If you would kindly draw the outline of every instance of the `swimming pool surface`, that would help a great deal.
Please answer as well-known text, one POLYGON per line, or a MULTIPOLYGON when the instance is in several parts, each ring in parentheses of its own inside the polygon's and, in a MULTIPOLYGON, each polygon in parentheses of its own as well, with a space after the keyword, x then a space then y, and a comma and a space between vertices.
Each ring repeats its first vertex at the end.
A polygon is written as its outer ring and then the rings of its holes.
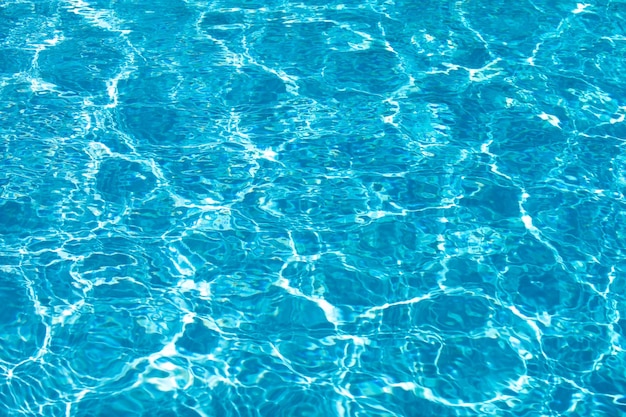
POLYGON ((0 4, 0 415, 12 417, 272 417, 625 416, 626 406, 626 1, 595 0, 585 3, 562 0, 369 1, 175 0, 3 0, 0 4))

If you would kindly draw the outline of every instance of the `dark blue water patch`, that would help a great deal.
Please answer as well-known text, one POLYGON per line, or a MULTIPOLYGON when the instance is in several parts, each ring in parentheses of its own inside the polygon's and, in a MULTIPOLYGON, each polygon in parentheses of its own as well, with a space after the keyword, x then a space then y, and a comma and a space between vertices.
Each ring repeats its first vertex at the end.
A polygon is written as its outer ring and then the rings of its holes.
MULTIPOLYGON (((123 109, 127 106, 129 111, 145 105, 148 112, 151 106, 174 107, 167 101, 167 94, 181 81, 177 79, 176 75, 167 69, 167 63, 162 66, 155 66, 147 68, 143 68, 132 77, 120 81, 120 97, 124 106, 123 109)), ((120 114, 125 115, 124 110, 120 114)))
POLYGON ((216 145, 208 149, 182 156, 178 159, 172 159, 165 155, 160 158, 171 181, 171 185, 181 197, 186 198, 201 196, 205 199, 216 201, 229 201, 242 194, 244 190, 248 188, 253 178, 253 172, 257 166, 256 162, 252 160, 251 156, 243 145, 233 143, 216 145))
POLYGON ((143 142, 147 142, 151 144, 160 144, 167 145, 175 143, 182 143, 185 139, 185 135, 176 128, 177 121, 184 115, 178 113, 174 110, 166 108, 162 106, 151 104, 137 106, 127 106, 123 112, 124 117, 123 120, 124 125, 129 127, 133 130, 135 138, 143 142))
POLYGON ((263 407, 259 409, 260 416, 268 416, 272 415, 281 416, 287 416, 292 415, 305 416, 316 415, 319 413, 334 413, 334 408, 332 404, 323 400, 333 393, 330 389, 323 390, 326 392, 320 392, 306 389, 305 387, 295 387, 284 391, 274 390, 268 395, 268 400, 263 407), (278 405, 284 403, 295 404, 289 411, 278 405))
MULTIPOLYGON (((81 123, 74 112, 77 108, 76 97, 63 97, 50 93, 33 94, 29 91, 30 87, 26 84, 21 84, 14 89, 5 89, 7 100, 7 123, 3 127, 3 132, 6 136, 6 144, 8 151, 3 162, 25 159, 29 162, 24 164, 22 169, 27 170, 38 169, 44 171, 47 165, 53 163, 55 151, 65 152, 66 150, 55 150, 55 139, 62 137, 71 137, 81 130, 81 123)), ((32 179, 43 180, 39 176, 32 179)))
POLYGON ((340 259, 334 256, 329 255, 321 259, 317 262, 315 270, 311 274, 314 279, 322 285, 327 295, 327 301, 336 306, 348 305, 359 309, 368 306, 382 304, 390 292, 389 283, 385 282, 374 276, 368 271, 357 271, 344 268, 340 259))
POLYGON ((29 358, 37 356, 45 337, 45 323, 39 314, 28 301, 30 296, 28 286, 23 277, 13 273, 3 272, 0 287, 0 301, 6 307, 2 309, 0 318, 6 331, 2 335, 3 347, 0 351, 0 357, 5 364, 11 367, 15 366, 20 362, 29 358))
POLYGON ((0 51, 0 74, 10 77, 20 72, 25 71, 31 66, 33 58, 31 53, 15 48, 2 48, 0 51))
POLYGON ((559 335, 549 336, 547 335, 542 338, 542 345, 545 353, 552 361, 553 368, 561 375, 569 375, 574 376, 591 370, 595 367, 597 362, 602 359, 601 355, 597 352, 599 348, 606 349, 610 349, 610 343, 607 336, 606 328, 600 328, 590 324, 584 327, 584 331, 573 334, 564 331, 559 335))
POLYGON ((282 339, 275 342, 275 346, 280 352, 282 356, 288 360, 290 365, 299 373, 330 382, 337 373, 337 369, 341 366, 345 353, 351 349, 351 345, 349 341, 345 340, 334 340, 330 337, 317 339, 318 332, 314 335, 284 335, 282 339))
POLYGON ((113 158, 104 160, 99 168, 98 174, 96 178, 96 189, 107 201, 119 203, 126 203, 130 198, 141 199, 145 198, 154 188, 156 184, 156 178, 149 168, 139 163, 113 158))
MULTIPOLYGON (((216 230, 206 233, 188 233, 181 241, 191 252, 203 258, 208 265, 219 265, 221 259, 230 259, 239 266, 243 266, 246 262, 247 254, 241 240, 245 238, 251 241, 255 238, 254 235, 246 231, 222 230, 224 231, 216 230)), ((223 272, 236 272, 235 268, 230 267, 223 272)))
POLYGON ((579 197, 576 193, 569 193, 547 189, 534 191, 535 198, 529 199, 529 206, 535 208, 537 213, 537 224, 541 224, 545 231, 546 236, 554 239, 559 252, 566 254, 568 258, 578 259, 584 262, 590 253, 597 257, 608 251, 612 251, 616 248, 620 248, 624 245, 613 240, 613 228, 608 226, 621 211, 620 204, 598 202, 595 197, 586 193, 579 197), (576 210, 562 206, 552 206, 547 196, 554 196, 554 201, 558 199, 568 203, 577 208, 576 210), (585 230, 584 234, 581 230, 585 230))
POLYGON ((585 239, 579 234, 578 229, 574 229, 559 223, 556 226, 555 231, 548 234, 548 236, 553 236, 557 233, 561 233, 561 238, 556 247, 562 253, 566 255, 573 260, 577 258, 582 259, 588 258, 588 254, 600 254, 605 250, 606 240, 604 236, 605 230, 601 222, 603 217, 599 216, 589 216, 587 219, 583 212, 584 208, 581 208, 581 210, 575 214, 566 210, 560 211, 554 214, 561 215, 566 218, 569 217, 573 224, 587 225, 594 221, 599 222, 588 228, 588 233, 592 233, 594 238, 585 239))
POLYGON ((460 206, 464 206, 470 208, 475 214, 477 218, 487 219, 495 221, 519 216, 519 210, 520 190, 513 187, 504 187, 489 183, 481 178, 469 178, 465 177, 463 181, 464 185, 465 195, 459 202, 460 206))
POLYGON ((35 6, 33 4, 21 3, 14 3, 0 9, 1 22, 0 25, 0 34, 5 35, 1 38, 6 39, 12 31, 14 29, 21 26, 31 18, 32 14, 35 10, 35 6))
POLYGON ((575 389, 570 385, 565 383, 561 383, 555 387, 551 395, 552 396, 552 400, 550 404, 550 408, 555 411, 560 413, 564 413, 572 407, 574 406, 575 400, 573 397, 575 393, 575 389))
POLYGON ((124 154, 132 151, 131 145, 132 141, 127 137, 116 130, 117 122, 109 121, 106 122, 111 124, 111 130, 96 132, 91 132, 85 135, 84 138, 85 143, 96 143, 104 145, 109 150, 114 153, 124 154))
POLYGON ((181 214, 184 210, 175 208, 169 196, 159 192, 155 197, 145 201, 135 203, 132 211, 129 215, 127 221, 128 227, 134 229, 138 229, 147 234, 152 236, 161 235, 171 229, 172 224, 176 222, 177 215, 181 214))
POLYGON ((37 203, 30 198, 26 197, 13 200, 8 200, 0 205, 0 233, 7 237, 14 236, 12 237, 26 236, 32 233, 37 233, 48 228, 48 225, 42 224, 38 222, 36 213, 37 203))
POLYGON ((53 49, 45 49, 39 55, 38 63, 41 74, 44 79, 58 86, 61 90, 79 93, 87 92, 92 94, 106 89, 106 83, 117 72, 119 67, 124 61, 124 55, 120 52, 116 41, 103 38, 99 32, 80 32, 66 35, 72 40, 62 41, 53 49), (63 71, 57 71, 58 66, 63 66, 63 71))
POLYGON ((511 108, 504 110, 502 108, 511 98, 519 96, 518 86, 504 80, 495 80, 487 85, 475 83, 469 86, 465 92, 466 99, 463 104, 464 108, 471 110, 480 109, 479 113, 471 111, 466 119, 470 120, 474 118, 476 122, 484 124, 484 130, 482 134, 489 132, 498 132, 502 129, 507 129, 515 125, 517 120, 521 117, 527 117, 519 109, 511 108))
POLYGON ((294 100, 293 102, 285 103, 279 103, 275 106, 269 107, 257 107, 251 108, 245 113, 246 117, 242 118, 239 123, 240 132, 248 135, 252 135, 256 138, 255 143, 259 149, 284 149, 293 138, 293 131, 306 128, 305 120, 310 114, 309 103, 300 103, 294 100))
POLYGON ((463 401, 476 402, 495 397, 509 382, 525 374, 524 364, 517 353, 510 346, 490 338, 474 338, 472 342, 452 339, 448 345, 444 346, 436 363, 440 373, 435 377, 437 381, 442 377, 450 382, 451 386, 446 388, 442 395, 460 399, 463 401), (486 379, 480 376, 481 372, 488 372, 491 377, 486 379), (496 363, 492 358, 496 356, 500 359, 496 363), (467 342, 470 347, 465 347, 467 342))
POLYGON ((285 98, 286 90, 285 83, 276 75, 267 73, 266 71, 253 69, 255 70, 242 71, 235 74, 227 81, 224 87, 223 95, 224 105, 228 107, 242 107, 246 110, 248 106, 265 106, 277 103, 280 99, 285 98))
POLYGON ((222 299, 231 310, 236 311, 239 303, 251 303, 267 308, 267 313, 257 314, 253 308, 247 308, 240 312, 244 314, 240 329, 246 337, 252 340, 266 340, 270 338, 281 338, 286 335, 299 333, 308 328, 312 335, 319 339, 333 334, 335 326, 329 322, 323 310, 313 301, 300 297, 289 297, 284 290, 271 287, 266 291, 267 295, 252 295, 247 297, 232 295, 227 299, 222 299))
MULTIPOLYGON (((97 277, 93 280, 96 285, 90 292, 90 296, 94 299, 104 301, 108 299, 112 302, 119 300, 122 305, 126 303, 131 304, 138 300, 149 300, 153 295, 150 290, 145 286, 129 277, 121 277, 116 280, 107 282, 103 278, 97 277)), ((125 268, 119 268, 120 270, 125 271, 125 268)))
POLYGON ((618 397, 622 395, 623 391, 626 387, 623 381, 616 380, 611 376, 612 372, 623 372, 623 366, 616 355, 610 355, 605 358, 597 369, 587 374, 583 378, 584 381, 594 387, 595 390, 604 394, 618 397))
POLYGON ((460 287, 477 290, 492 296, 496 296, 497 282, 498 278, 496 270, 488 265, 490 263, 480 260, 463 257, 451 258, 447 265, 448 270, 445 275, 444 285, 452 287, 460 287))
POLYGON ((409 173, 403 176, 386 178, 380 178, 381 191, 392 198, 394 202, 404 209, 409 210, 418 210, 430 207, 435 204, 441 203, 442 196, 440 190, 449 184, 449 179, 441 172, 442 168, 427 162, 422 166, 421 172, 409 173), (428 168, 434 167, 432 171, 428 168))
POLYGON ((73 265, 71 261, 60 259, 54 252, 42 253, 42 262, 48 262, 37 270, 38 275, 43 282, 42 290, 39 294, 42 303, 53 306, 64 306, 68 303, 76 303, 84 297, 84 293, 77 285, 77 283, 72 275, 73 265))
POLYGON ((145 51, 148 55, 155 54, 159 55, 169 54, 182 38, 178 34, 185 29, 187 24, 191 24, 195 15, 193 9, 189 7, 182 1, 154 1, 148 6, 137 9, 136 5, 129 3, 118 4, 114 9, 116 14, 124 23, 123 29, 132 31, 129 35, 133 42, 145 44, 145 51))
MULTIPOLYGON (((336 28, 336 23, 329 21, 288 21, 282 20, 268 21, 260 32, 253 52, 259 61, 269 66, 279 65, 291 74, 300 77, 309 77, 321 74, 328 59, 327 53, 329 45, 329 32, 336 28), (273 45, 281 44, 281 49, 277 50, 273 45), (311 49, 311 45, 317 46, 311 49)), ((243 23, 239 23, 237 30, 221 31, 228 34, 241 32, 243 23)))
POLYGON ((554 314, 558 311, 566 311, 574 317, 579 316, 576 312, 583 308, 587 308, 589 302, 600 296, 587 286, 578 282, 569 275, 561 271, 555 270, 544 272, 547 268, 529 267, 523 271, 511 270, 511 284, 504 285, 515 285, 518 292, 514 297, 515 302, 519 304, 521 309, 527 312, 554 314), (513 284, 513 274, 517 275, 517 283, 513 284))
MULTIPOLYGON (((393 221, 391 215, 390 218, 371 222, 363 227, 363 231, 359 238, 359 250, 370 251, 373 253, 381 253, 383 248, 388 248, 392 247, 396 250, 408 254, 417 250, 422 243, 420 239, 420 227, 411 221, 393 221)), ((398 259, 402 259, 402 256, 397 256, 398 259)))
POLYGON ((394 91, 407 82, 407 78, 398 67, 397 57, 394 53, 383 48, 374 48, 364 51, 358 51, 338 53, 329 53, 324 72, 324 79, 332 86, 352 89, 377 94, 394 91))
POLYGON ((183 351, 200 354, 209 354, 218 346, 220 335, 214 330, 208 328, 202 323, 193 323, 186 326, 183 337, 179 338, 177 342, 177 348, 183 351))
MULTIPOLYGON (((244 10, 236 9, 227 9, 229 10, 215 11, 209 11, 205 13, 199 23, 199 27, 203 33, 204 32, 213 37, 216 37, 221 40, 219 35, 231 32, 241 33, 246 27, 249 19, 244 10)), ((275 22, 270 20, 264 28, 266 31, 270 31, 275 22)))
POLYGON ((562 14, 548 5, 534 6, 529 2, 523 1, 512 5, 502 1, 497 1, 490 4, 490 13, 485 13, 483 8, 478 5, 469 5, 467 12, 467 17, 476 27, 480 27, 480 33, 498 52, 503 52, 502 48, 506 48, 506 55, 517 56, 520 60, 531 56, 534 49, 544 33, 551 31, 558 27, 561 22, 562 14), (504 26, 508 30, 503 30, 504 26))
POLYGON ((122 374, 126 371, 125 363, 131 362, 143 353, 132 350, 133 343, 142 343, 146 349, 150 350, 149 340, 133 329, 124 328, 129 313, 116 312, 110 309, 101 309, 95 313, 107 314, 107 317, 90 316, 86 314, 73 324, 74 330, 70 335, 62 331, 58 332, 57 337, 62 338, 72 344, 72 350, 66 349, 54 343, 50 349, 63 357, 67 363, 76 373, 75 380, 82 384, 89 384, 89 381, 100 380, 105 378, 122 374))

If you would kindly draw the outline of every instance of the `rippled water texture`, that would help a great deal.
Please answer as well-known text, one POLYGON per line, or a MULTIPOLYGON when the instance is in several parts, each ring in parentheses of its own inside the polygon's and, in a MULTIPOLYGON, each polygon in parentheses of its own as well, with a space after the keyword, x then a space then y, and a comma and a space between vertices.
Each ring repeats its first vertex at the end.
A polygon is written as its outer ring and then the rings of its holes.
POLYGON ((618 416, 626 414, 626 128, 626 5, 623 1, 507 0, 338 2, 158 0, 2 0, 0 4, 0 414, 8 416, 80 417, 427 416, 618 416))

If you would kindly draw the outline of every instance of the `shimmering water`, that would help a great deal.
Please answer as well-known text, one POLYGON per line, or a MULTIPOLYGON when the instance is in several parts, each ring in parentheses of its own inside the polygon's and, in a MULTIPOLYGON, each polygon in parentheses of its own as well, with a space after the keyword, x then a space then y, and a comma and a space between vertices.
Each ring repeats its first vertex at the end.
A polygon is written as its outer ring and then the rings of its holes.
POLYGON ((622 1, 507 0, 338 2, 131 0, 3 0, 0 4, 0 410, 2 416, 126 417, 293 416, 626 416, 626 83, 626 3, 622 1))

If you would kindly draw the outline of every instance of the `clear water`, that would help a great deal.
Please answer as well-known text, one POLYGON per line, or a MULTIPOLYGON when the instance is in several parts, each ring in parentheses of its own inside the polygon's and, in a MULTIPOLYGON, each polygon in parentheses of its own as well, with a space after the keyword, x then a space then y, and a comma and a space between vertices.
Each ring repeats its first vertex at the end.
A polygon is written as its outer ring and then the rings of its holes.
POLYGON ((626 416, 626 83, 626 5, 623 1, 507 0, 344 2, 126 0, 3 0, 0 5, 0 409, 2 416, 143 416, 147 417, 270 416, 626 416))

